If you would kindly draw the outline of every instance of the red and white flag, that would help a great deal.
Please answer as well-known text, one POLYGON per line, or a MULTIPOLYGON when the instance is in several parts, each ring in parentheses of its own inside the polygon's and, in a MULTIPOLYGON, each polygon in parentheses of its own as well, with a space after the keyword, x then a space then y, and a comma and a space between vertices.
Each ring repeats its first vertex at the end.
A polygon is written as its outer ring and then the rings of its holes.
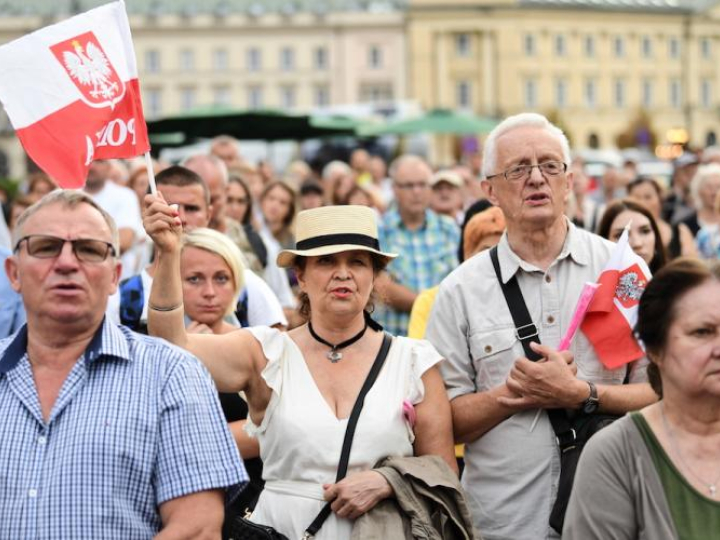
POLYGON ((614 369, 644 356, 644 351, 634 337, 633 331, 637 318, 639 300, 652 274, 644 260, 635 253, 628 242, 629 225, 624 231, 619 240, 598 280, 600 286, 589 305, 581 329, 593 346, 598 357, 604 366, 609 369, 614 369))
POLYGON ((135 57, 127 15, 123 1, 117 1, 80 14, 60 23, 43 28, 0 47, 0 98, 22 144, 29 156, 62 187, 77 188, 84 185, 89 165, 94 159, 137 156, 149 150, 148 136, 142 108, 135 57))

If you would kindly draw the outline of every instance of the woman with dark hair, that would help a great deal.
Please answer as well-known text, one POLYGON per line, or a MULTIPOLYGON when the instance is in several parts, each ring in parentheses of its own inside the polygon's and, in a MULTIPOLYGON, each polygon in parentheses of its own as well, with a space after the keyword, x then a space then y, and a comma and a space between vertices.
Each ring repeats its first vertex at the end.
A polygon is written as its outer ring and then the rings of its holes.
POLYGON ((574 540, 637 539, 716 539, 720 528, 720 310, 720 266, 707 264, 696 259, 684 258, 669 263, 650 281, 640 301, 636 335, 645 345, 649 361, 648 378, 660 401, 617 421, 591 438, 581 456, 565 522, 562 538, 574 540))
POLYGON ((370 367, 387 338, 368 313, 368 305, 377 275, 395 255, 380 251, 375 216, 371 209, 357 206, 323 207, 302 212, 298 215, 296 248, 281 251, 276 261, 280 267, 295 267, 308 323, 285 333, 260 326, 220 335, 188 334, 185 329, 179 266, 181 229, 177 213, 159 198, 147 196, 144 224, 159 250, 159 263, 150 298, 149 330, 194 353, 207 367, 221 392, 245 392, 249 408, 248 432, 258 438, 266 483, 251 520, 270 525, 293 540, 298 538, 328 500, 333 511, 315 539, 349 540, 353 521, 395 493, 383 474, 371 470, 379 460, 388 456, 440 456, 439 464, 451 474, 457 470, 453 454, 450 405, 436 364, 442 359, 428 342, 396 336, 372 390, 367 394, 354 437, 347 478, 334 481, 348 417, 370 367))
POLYGON ((251 192, 246 183, 239 174, 230 173, 226 190, 227 196, 226 215, 240 223, 254 252, 264 269, 267 264, 267 249, 262 239, 259 234, 252 225, 253 209, 253 200, 251 192))
POLYGON ((616 243, 626 226, 630 223, 629 243, 632 248, 647 264, 653 274, 665 264, 667 259, 665 249, 662 244, 661 235, 656 222, 652 214, 645 206, 630 199, 623 199, 612 202, 608 205, 599 224, 597 234, 616 243))
POLYGON ((697 252, 693 236, 689 228, 683 223, 676 223, 672 225, 662 219, 663 191, 659 184, 653 178, 641 176, 629 183, 627 189, 628 197, 646 206, 653 216, 657 224, 666 254, 669 260, 682 256, 695 256, 697 252))

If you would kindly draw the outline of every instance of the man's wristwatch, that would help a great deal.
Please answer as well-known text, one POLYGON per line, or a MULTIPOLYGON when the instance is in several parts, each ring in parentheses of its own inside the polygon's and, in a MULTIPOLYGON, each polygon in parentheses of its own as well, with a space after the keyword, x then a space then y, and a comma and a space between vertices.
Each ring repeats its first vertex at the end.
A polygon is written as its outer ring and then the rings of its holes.
POLYGON ((582 403, 581 409, 583 413, 587 414, 591 414, 597 411, 599 407, 599 400, 597 390, 595 384, 589 381, 585 381, 588 385, 590 390, 590 394, 588 398, 582 403))

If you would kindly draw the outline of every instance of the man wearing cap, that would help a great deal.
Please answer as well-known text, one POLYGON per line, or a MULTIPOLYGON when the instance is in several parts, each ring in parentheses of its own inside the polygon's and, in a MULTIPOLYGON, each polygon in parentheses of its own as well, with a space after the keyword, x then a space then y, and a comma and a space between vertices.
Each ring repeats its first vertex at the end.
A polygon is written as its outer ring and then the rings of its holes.
POLYGON ((484 183, 490 201, 502 209, 507 227, 494 253, 492 248, 469 259, 442 282, 429 321, 426 336, 446 360, 440 367, 451 400, 455 441, 466 443, 463 482, 475 524, 484 540, 534 540, 560 537, 549 525, 551 509, 557 497, 561 453, 546 409, 566 409, 588 413, 598 411, 618 415, 643 407, 656 399, 646 380, 644 359, 610 370, 601 364, 587 338, 581 333, 576 334, 568 352, 555 351, 569 326, 583 284, 597 280, 615 245, 575 226, 563 215, 572 184, 569 144, 563 132, 539 114, 525 113, 506 119, 492 131, 485 142, 484 183), (543 344, 534 349, 541 361, 528 360, 491 259, 495 252, 502 284, 515 277, 532 323, 525 332, 543 344))
POLYGON ((430 208, 438 214, 447 216, 454 220, 458 225, 462 224, 464 215, 462 211, 463 203, 462 197, 463 179, 456 171, 450 170, 441 170, 434 174, 430 183, 432 191, 431 195, 430 208))
POLYGON ((392 335, 407 336, 410 311, 418 293, 436 285, 458 265, 456 252, 459 241, 459 228, 451 218, 438 214, 429 208, 431 194, 430 183, 432 172, 429 166, 422 158, 412 155, 403 155, 396 159, 391 166, 390 172, 393 182, 396 205, 384 214, 379 225, 380 243, 384 250, 399 253, 400 257, 389 265, 387 269, 376 281, 376 288, 383 304, 378 306, 375 317, 392 335))
POLYGON ((696 155, 690 152, 685 152, 676 159, 674 163, 674 170, 671 183, 671 193, 668 195, 663 203, 663 219, 672 224, 677 223, 690 216, 693 212, 693 207, 692 198, 690 192, 690 185, 699 165, 699 161, 696 155))

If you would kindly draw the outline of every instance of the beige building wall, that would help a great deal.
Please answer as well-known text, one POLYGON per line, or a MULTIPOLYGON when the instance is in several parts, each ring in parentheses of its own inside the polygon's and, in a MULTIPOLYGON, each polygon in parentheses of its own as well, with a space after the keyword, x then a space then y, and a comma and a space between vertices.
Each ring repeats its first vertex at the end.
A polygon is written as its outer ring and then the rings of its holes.
POLYGON ((720 27, 717 14, 688 16, 674 13, 615 12, 590 9, 521 9, 516 0, 498 1, 452 2, 453 10, 445 3, 427 0, 411 0, 408 13, 409 97, 418 99, 424 107, 466 108, 482 115, 501 117, 528 110, 557 115, 578 147, 588 147, 592 136, 601 148, 614 146, 616 137, 643 108, 651 115, 653 128, 661 140, 669 128, 688 128, 692 143, 703 145, 709 132, 718 133, 719 44, 720 27), (711 43, 709 54, 701 56, 700 41, 703 37, 711 43))

